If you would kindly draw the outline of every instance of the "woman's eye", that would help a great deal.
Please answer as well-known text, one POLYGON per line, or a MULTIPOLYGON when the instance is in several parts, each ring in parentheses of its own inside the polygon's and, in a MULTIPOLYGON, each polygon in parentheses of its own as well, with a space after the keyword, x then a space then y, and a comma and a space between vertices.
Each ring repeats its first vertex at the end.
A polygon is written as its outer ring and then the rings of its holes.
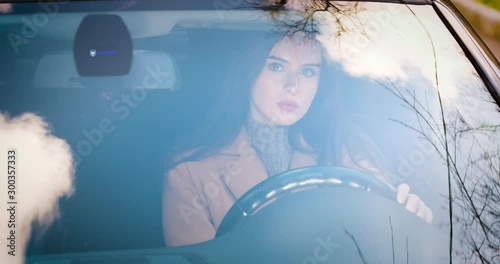
POLYGON ((279 63, 273 62, 275 63, 270 63, 269 65, 269 69, 273 71, 281 71, 283 70, 283 66, 279 63))
POLYGON ((301 71, 302 75, 303 75, 307 77, 311 77, 316 75, 316 70, 309 68, 305 68, 301 71))

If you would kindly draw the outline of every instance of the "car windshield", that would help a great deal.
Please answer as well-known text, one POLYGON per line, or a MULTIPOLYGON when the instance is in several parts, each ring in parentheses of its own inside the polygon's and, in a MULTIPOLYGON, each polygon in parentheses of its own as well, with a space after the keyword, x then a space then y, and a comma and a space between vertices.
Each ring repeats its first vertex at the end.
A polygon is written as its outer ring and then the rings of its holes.
POLYGON ((412 5, 374 2, 282 1, 187 1, 183 4, 128 1, 0 3, 0 148, 3 165, 1 188, 3 209, 1 228, 3 264, 27 255, 27 263, 203 263, 210 260, 237 261, 233 254, 279 254, 279 262, 315 263, 353 259, 359 263, 449 262, 450 255, 456 263, 486 263, 499 261, 500 235, 500 110, 484 74, 464 49, 463 42, 443 20, 447 12, 427 4, 412 5), (230 211, 238 216, 238 220, 225 216, 230 211))

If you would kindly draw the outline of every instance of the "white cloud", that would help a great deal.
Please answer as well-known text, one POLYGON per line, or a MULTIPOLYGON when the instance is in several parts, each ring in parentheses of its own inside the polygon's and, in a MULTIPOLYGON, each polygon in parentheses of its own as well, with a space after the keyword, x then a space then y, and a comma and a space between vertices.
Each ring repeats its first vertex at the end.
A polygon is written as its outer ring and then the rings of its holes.
POLYGON ((359 11, 346 15, 337 14, 340 20, 347 30, 338 37, 339 27, 332 15, 328 13, 319 13, 316 18, 319 22, 321 34, 318 39, 326 48, 328 57, 333 61, 341 63, 345 71, 353 76, 396 81, 405 83, 416 77, 424 78, 432 87, 426 88, 436 88, 435 75, 435 59, 436 57, 439 80, 439 85, 443 98, 453 98, 456 94, 457 87, 464 79, 468 79, 474 70, 456 42, 435 13, 431 6, 400 5, 379 3, 361 3, 359 11), (429 35, 432 39, 436 55, 435 57, 429 35), (416 69, 416 72, 408 69, 416 69))
POLYGON ((31 224, 35 222, 46 227, 58 216, 58 204, 59 198, 71 195, 73 191, 74 163, 69 145, 63 140, 52 135, 48 124, 40 117, 31 113, 27 113, 12 119, 5 115, 0 113, 0 155, 1 169, 0 194, 2 205, 0 212, 0 263, 24 263, 23 257, 26 245, 30 235, 31 224), (8 255, 8 239, 11 230, 7 225, 10 215, 6 209, 8 200, 7 166, 9 149, 15 150, 15 182, 16 213, 15 217, 16 257, 8 255))

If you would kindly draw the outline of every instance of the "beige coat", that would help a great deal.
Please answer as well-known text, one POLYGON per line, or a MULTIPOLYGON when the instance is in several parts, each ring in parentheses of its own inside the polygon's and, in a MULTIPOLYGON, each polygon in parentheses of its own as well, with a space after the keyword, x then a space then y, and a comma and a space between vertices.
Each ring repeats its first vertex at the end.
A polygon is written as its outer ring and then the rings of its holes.
MULTIPOLYGON (((257 184, 268 178, 264 165, 258 156, 254 148, 250 145, 246 131, 242 129, 234 142, 229 146, 220 151, 220 154, 209 157, 200 161, 181 163, 169 171, 165 177, 163 197, 163 223, 164 235, 167 246, 174 246, 192 244, 212 239, 225 215, 237 199, 257 184)), ((290 169, 308 166, 316 165, 315 159, 310 155, 297 151, 293 151, 291 160, 290 169)))

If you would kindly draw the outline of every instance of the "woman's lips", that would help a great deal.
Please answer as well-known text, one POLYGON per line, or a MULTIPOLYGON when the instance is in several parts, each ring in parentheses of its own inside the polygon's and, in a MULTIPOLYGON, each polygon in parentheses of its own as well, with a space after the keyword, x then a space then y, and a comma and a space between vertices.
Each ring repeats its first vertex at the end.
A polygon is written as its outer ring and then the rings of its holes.
POLYGON ((291 112, 296 110, 298 108, 298 104, 292 101, 280 101, 278 104, 279 107, 283 110, 287 112, 291 112))

